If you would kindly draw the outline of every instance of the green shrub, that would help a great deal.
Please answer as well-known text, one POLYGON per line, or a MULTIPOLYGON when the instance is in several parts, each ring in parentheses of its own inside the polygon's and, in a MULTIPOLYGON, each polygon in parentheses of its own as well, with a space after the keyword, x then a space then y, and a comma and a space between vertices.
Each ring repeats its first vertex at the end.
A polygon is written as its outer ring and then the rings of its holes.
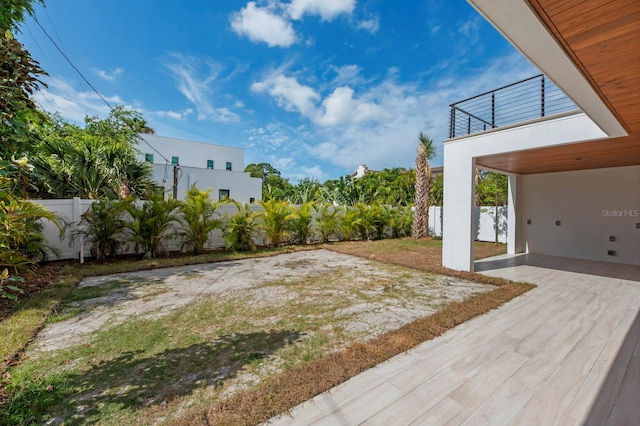
POLYGON ((223 229, 225 237, 225 244, 227 248, 236 251, 242 251, 255 250, 255 244, 253 240, 259 229, 258 218, 258 214, 251 211, 249 205, 244 205, 234 200, 232 201, 238 210, 236 214, 232 216, 227 216, 224 222, 223 229))
POLYGON ((308 239, 312 236, 312 227, 314 208, 312 202, 308 202, 301 205, 296 209, 294 209, 289 222, 289 226, 294 242, 298 244, 307 244, 308 239))
POLYGON ((177 234, 181 241, 181 249, 188 250, 197 255, 203 253, 210 234, 213 230, 221 228, 222 222, 220 219, 214 219, 214 215, 219 203, 213 202, 210 197, 211 190, 201 191, 194 186, 187 193, 184 201, 180 203, 180 209, 182 213, 182 219, 183 229, 177 234))
POLYGON ((179 223, 180 218, 177 213, 179 206, 179 202, 173 199, 164 200, 158 195, 153 195, 147 200, 140 203, 139 207, 132 203, 129 206, 128 211, 133 219, 126 227, 133 233, 129 240, 135 244, 135 251, 144 253, 144 258, 154 258, 161 254, 166 252, 165 241, 174 237, 168 232, 172 225, 179 223))
POLYGON ((121 248, 128 238, 127 230, 128 224, 124 217, 132 202, 131 198, 119 201, 109 200, 95 201, 89 209, 82 215, 82 219, 75 230, 71 234, 70 242, 71 244, 80 239, 81 241, 91 243, 90 255, 97 259, 101 259, 107 257, 119 254, 121 248))
POLYGON ((260 203, 265 210, 259 215, 262 219, 262 228, 265 234, 265 237, 271 247, 279 247, 281 242, 288 236, 288 224, 292 216, 292 209, 287 201, 281 201, 274 199, 265 202, 261 201, 260 203))
POLYGON ((339 222, 338 213, 339 215, 339 210, 330 203, 324 203, 326 204, 319 205, 315 207, 317 213, 316 224, 316 229, 324 243, 329 242, 331 236, 336 233, 339 222))

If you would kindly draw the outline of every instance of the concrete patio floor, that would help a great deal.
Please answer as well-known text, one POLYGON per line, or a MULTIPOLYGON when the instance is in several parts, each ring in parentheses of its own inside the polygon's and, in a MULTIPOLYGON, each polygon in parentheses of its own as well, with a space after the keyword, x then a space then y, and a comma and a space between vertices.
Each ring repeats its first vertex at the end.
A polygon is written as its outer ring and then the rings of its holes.
POLYGON ((276 425, 372 425, 485 424, 640 425, 640 266, 635 266, 525 254, 512 256, 505 255, 476 262, 476 272, 535 283, 537 288, 493 311, 460 325, 441 336, 359 375, 270 422, 276 425))

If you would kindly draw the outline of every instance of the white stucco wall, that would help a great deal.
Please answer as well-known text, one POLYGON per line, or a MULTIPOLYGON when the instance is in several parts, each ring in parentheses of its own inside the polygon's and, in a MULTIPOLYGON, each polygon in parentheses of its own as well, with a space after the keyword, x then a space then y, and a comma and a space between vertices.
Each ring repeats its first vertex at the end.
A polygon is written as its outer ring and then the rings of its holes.
MULTIPOLYGON (((230 198, 240 202, 249 203, 253 197, 256 201, 262 200, 262 180, 259 178, 252 178, 249 174, 242 171, 237 171, 215 170, 181 166, 178 175, 178 190, 177 199, 182 200, 190 187, 195 184, 198 189, 202 190, 211 189, 211 198, 218 202, 219 190, 223 189, 230 191, 230 198)), ((173 167, 164 165, 154 164, 152 168, 154 180, 160 185, 164 179, 165 193, 171 195, 173 186, 173 167)))
POLYGON ((151 145, 165 157, 170 163, 173 156, 179 157, 179 166, 203 168, 206 169, 207 165, 207 160, 214 160, 214 170, 226 170, 226 162, 232 162, 232 171, 244 171, 244 150, 240 148, 231 147, 207 143, 203 143, 155 135, 141 134, 140 137, 148 143, 140 142, 138 148, 141 152, 138 159, 145 160, 145 154, 153 154, 153 163, 165 165, 166 161, 159 154, 150 147, 147 143, 151 145))
POLYGON ((522 206, 524 237, 527 251, 531 253, 640 265, 640 229, 636 228, 636 224, 640 223, 640 166, 622 167, 523 176, 522 206), (617 253, 613 256, 607 255, 607 250, 613 250, 617 253), (609 241, 610 236, 614 237, 616 241, 609 241), (556 226, 555 221, 560 221, 560 226, 556 226))

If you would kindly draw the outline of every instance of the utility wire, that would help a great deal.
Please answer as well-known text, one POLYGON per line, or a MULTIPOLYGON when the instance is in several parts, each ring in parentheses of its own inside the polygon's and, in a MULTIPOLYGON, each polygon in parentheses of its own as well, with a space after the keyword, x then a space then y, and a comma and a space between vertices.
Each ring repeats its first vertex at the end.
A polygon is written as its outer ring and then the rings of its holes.
POLYGON ((61 54, 70 65, 78 74, 83 80, 98 96, 109 108, 110 110, 114 109, 109 103, 98 91, 72 62, 69 58, 45 29, 40 23, 37 18, 33 15, 33 19, 42 30, 47 37, 61 54))
MULTIPOLYGON (((90 87, 112 112, 115 111, 113 107, 87 79, 78 68, 74 65, 70 59, 66 54, 49 34, 46 30, 41 24, 38 20, 35 15, 32 15, 33 19, 56 48, 69 64, 89 87, 90 87)), ((167 164, 169 163, 169 160, 159 151, 148 142, 144 138, 140 137, 149 147, 164 159, 167 164)))

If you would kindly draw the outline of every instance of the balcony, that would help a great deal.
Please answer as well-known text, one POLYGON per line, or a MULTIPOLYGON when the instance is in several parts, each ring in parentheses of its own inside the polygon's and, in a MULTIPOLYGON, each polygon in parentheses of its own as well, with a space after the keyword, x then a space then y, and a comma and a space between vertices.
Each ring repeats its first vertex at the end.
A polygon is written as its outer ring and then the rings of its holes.
POLYGON ((450 105, 450 138, 459 137, 497 128, 579 109, 572 100, 565 95, 550 79, 540 74, 458 102, 450 105))

